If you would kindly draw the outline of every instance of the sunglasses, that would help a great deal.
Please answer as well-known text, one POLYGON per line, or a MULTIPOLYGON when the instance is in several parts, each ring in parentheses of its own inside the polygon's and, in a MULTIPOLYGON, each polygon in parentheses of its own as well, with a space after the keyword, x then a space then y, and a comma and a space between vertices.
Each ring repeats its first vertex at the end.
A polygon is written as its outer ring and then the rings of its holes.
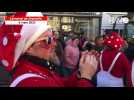
POLYGON ((49 37, 43 37, 37 40, 35 43, 37 42, 41 42, 42 41, 48 44, 51 44, 53 42, 57 42, 57 39, 55 37, 51 37, 47 36, 49 37))

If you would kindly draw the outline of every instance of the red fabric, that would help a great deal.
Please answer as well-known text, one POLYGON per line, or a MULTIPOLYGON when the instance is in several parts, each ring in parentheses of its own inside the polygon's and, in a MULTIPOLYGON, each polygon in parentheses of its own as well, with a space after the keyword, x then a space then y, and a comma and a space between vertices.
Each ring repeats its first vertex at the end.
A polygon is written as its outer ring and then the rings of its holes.
POLYGON ((107 38, 104 39, 104 45, 111 47, 112 49, 116 49, 116 50, 121 48, 124 44, 124 42, 123 38, 122 38, 117 34, 119 33, 113 32, 109 35, 105 37, 107 38))
POLYGON ((87 80, 84 80, 83 79, 79 80, 79 82, 77 83, 77 87, 94 87, 93 83, 92 85, 91 82, 87 82, 87 80))
POLYGON ((68 87, 94 87, 94 86, 91 81, 86 80, 82 79, 78 79, 77 76, 77 71, 75 71, 71 76, 66 79, 66 81, 64 81, 65 86, 68 87))
MULTIPOLYGON (((11 71, 13 67, 13 64, 14 60, 15 52, 16 45, 18 41, 21 37, 21 34, 20 33, 23 25, 6 25, 4 22, 3 24, 0 28, 0 63, 4 66, 7 71, 11 71)), ((14 13, 16 14, 11 16, 13 17, 26 17, 27 12, 18 12, 16 13, 14 13)), ((48 20, 48 16, 45 16, 45 19, 48 20)))
MULTIPOLYGON (((13 66, 14 55, 15 51, 14 51, 18 40, 20 39, 21 35, 19 34, 21 30, 22 26, 23 25, 6 25, 4 22, 3 24, 0 28, 0 61, 4 60, 5 61, 9 64, 7 64, 8 66, 3 65, 7 71, 11 71, 13 66), (5 38, 7 41, 7 45, 3 45, 4 41, 5 38), (14 33, 18 33, 16 34, 14 36, 14 33)), ((14 15, 15 16, 24 16, 27 14, 23 12, 19 12, 14 15)))
POLYGON ((58 76, 59 75, 54 72, 51 72, 47 69, 43 67, 41 67, 37 65, 35 65, 27 61, 23 60, 21 60, 20 63, 18 63, 15 73, 13 75, 13 80, 17 78, 19 76, 25 73, 30 73, 28 72, 39 74, 44 77, 43 75, 47 75, 47 78, 45 79, 37 78, 35 77, 26 79, 20 82, 17 86, 18 87, 91 87, 93 86, 89 81, 85 80, 78 80, 76 76, 76 73, 74 73, 71 77, 66 80, 65 79, 65 78, 58 76), (70 83, 71 82, 73 83, 70 83))
MULTIPOLYGON (((122 53, 119 57, 115 64, 115 65, 111 71, 111 74, 116 77, 120 77, 119 78, 124 76, 127 80, 126 79, 127 86, 132 86, 131 73, 131 66, 128 60, 124 54, 123 51, 122 53)), ((111 50, 104 50, 103 54, 102 55, 102 63, 103 69, 107 71, 109 68, 113 60, 118 52, 119 51, 111 50)), ((100 68, 99 69, 100 71, 100 68)))

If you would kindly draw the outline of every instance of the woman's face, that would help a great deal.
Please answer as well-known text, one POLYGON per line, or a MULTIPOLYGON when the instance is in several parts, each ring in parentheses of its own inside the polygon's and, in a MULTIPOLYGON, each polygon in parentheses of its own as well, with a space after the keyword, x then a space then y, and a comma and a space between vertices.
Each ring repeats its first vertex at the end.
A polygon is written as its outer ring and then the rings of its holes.
POLYGON ((66 45, 71 44, 72 43, 72 39, 70 39, 66 41, 66 45))
POLYGON ((79 39, 75 39, 73 42, 74 47, 75 46, 78 46, 79 42, 79 39))

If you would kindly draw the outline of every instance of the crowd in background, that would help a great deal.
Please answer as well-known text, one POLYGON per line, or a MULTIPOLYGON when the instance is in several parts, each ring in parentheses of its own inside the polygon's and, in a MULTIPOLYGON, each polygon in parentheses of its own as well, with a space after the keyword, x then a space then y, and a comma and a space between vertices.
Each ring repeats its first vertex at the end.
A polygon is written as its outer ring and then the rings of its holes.
MULTIPOLYGON (((59 37, 58 35, 56 40, 57 44, 55 50, 50 58, 50 61, 52 61, 56 67, 56 71, 64 80, 68 80, 72 74, 79 70, 79 66, 81 57, 83 53, 90 52, 95 55, 98 62, 98 65, 97 70, 91 81, 95 85, 93 86, 102 87, 133 87, 134 85, 134 76, 133 72, 134 68, 134 44, 133 39, 132 39, 128 41, 120 36, 119 33, 113 32, 108 34, 101 36, 103 35, 99 35, 95 37, 94 41, 91 41, 87 39, 84 35, 79 35, 74 33, 68 34, 64 34, 60 33, 59 37)), ((1 76, 0 80, 1 85, 2 87, 4 83, 5 85, 3 86, 8 86, 11 80, 12 80, 9 73, 7 73, 2 67, 0 68, 1 72, 1 76)), ((69 83, 64 83, 67 84, 69 83)))
MULTIPOLYGON (((37 23, 29 25, 23 24, 25 25, 6 25, 4 22, 0 28, 0 87, 133 87, 134 85, 134 42, 133 38, 130 40, 125 39, 118 33, 113 31, 105 34, 104 36, 100 35, 96 36, 94 40, 89 40, 83 33, 79 34, 72 32, 66 34, 61 32, 56 35, 52 28, 47 24, 48 18, 46 15, 46 20, 41 23, 37 23)), ((22 16, 26 17, 31 16, 38 16, 40 17, 44 15, 40 12, 17 12, 12 16, 17 17, 22 16)))
MULTIPOLYGON (((67 77, 69 76, 79 68, 78 63, 79 65, 79 60, 81 56, 82 52, 88 51, 95 52, 98 54, 98 63, 99 61, 98 69, 93 79, 92 78, 93 83, 97 86, 111 86, 116 87, 116 82, 118 85, 119 86, 132 86, 132 65, 134 58, 134 45, 133 41, 128 41, 124 39, 123 41, 124 41, 123 45, 117 50, 112 49, 110 46, 106 46, 104 45, 105 39, 108 35, 102 35, 104 36, 99 35, 95 37, 94 41, 91 41, 86 38, 82 35, 70 34, 61 36, 58 39, 57 54, 59 58, 60 62, 60 67, 58 70, 61 76, 67 77), (114 59, 119 54, 117 53, 121 53, 114 63, 113 66, 111 66, 111 65, 114 59), (110 80, 109 81, 109 83, 105 84, 106 83, 100 80, 103 80, 104 79, 102 77, 104 77, 105 82, 106 81, 110 80), (101 70, 100 63, 100 62, 103 63, 103 67, 101 70), (100 57, 102 54, 102 61, 100 61, 100 57), (106 72, 109 72, 109 74, 103 74, 106 72), (103 73, 100 72, 104 71, 105 69, 105 72, 103 73), (110 79, 113 79, 111 82, 110 79), (108 80, 106 80, 105 79, 105 78, 108 79, 108 80), (111 70, 110 67, 112 67, 111 70), (102 53, 103 50, 103 55, 102 53)), ((116 35, 115 36, 116 38, 116 35)))

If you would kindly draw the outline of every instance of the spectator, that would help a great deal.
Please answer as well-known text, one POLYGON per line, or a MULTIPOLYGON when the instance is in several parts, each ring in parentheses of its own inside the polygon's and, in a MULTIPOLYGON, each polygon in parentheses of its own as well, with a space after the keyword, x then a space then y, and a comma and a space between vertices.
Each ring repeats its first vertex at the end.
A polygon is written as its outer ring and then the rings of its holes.
POLYGON ((133 54, 134 48, 134 44, 130 42, 129 41, 128 46, 127 50, 126 48, 124 52, 130 63, 132 63, 132 62, 134 58, 134 52, 133 54))
POLYGON ((104 43, 103 36, 97 36, 95 39, 95 47, 98 52, 102 51, 104 47, 103 44, 104 43))
POLYGON ((79 41, 79 45, 78 45, 80 50, 82 50, 83 47, 82 47, 84 43, 86 40, 84 36, 82 35, 81 34, 79 41))
POLYGON ((134 50, 134 44, 131 40, 128 44, 128 48, 126 49, 124 50, 126 51, 124 51, 132 67, 132 71, 131 73, 132 77, 131 75, 132 79, 132 83, 134 88, 134 52, 133 54, 134 50))
POLYGON ((79 42, 79 41, 78 37, 73 36, 75 37, 72 38, 72 42, 69 42, 72 44, 67 44, 64 51, 64 57, 65 55, 64 60, 64 65, 65 69, 64 72, 65 76, 69 76, 73 71, 77 69, 77 65, 79 60, 79 56, 80 54, 78 46, 79 42))
POLYGON ((106 46, 104 50, 101 52, 100 61, 100 66, 98 70, 97 77, 97 86, 100 87, 122 87, 126 86, 130 87, 132 86, 131 73, 131 66, 128 60, 124 54, 124 53, 120 51, 120 48, 124 45, 124 41, 123 40, 117 33, 113 32, 112 33, 108 35, 104 41, 105 46, 106 46))
POLYGON ((126 49, 127 53, 126 53, 129 60, 131 64, 132 68, 132 73, 131 71, 132 78, 133 88, 134 86, 134 52, 133 54, 134 50, 134 44, 129 44, 128 49, 126 49))

